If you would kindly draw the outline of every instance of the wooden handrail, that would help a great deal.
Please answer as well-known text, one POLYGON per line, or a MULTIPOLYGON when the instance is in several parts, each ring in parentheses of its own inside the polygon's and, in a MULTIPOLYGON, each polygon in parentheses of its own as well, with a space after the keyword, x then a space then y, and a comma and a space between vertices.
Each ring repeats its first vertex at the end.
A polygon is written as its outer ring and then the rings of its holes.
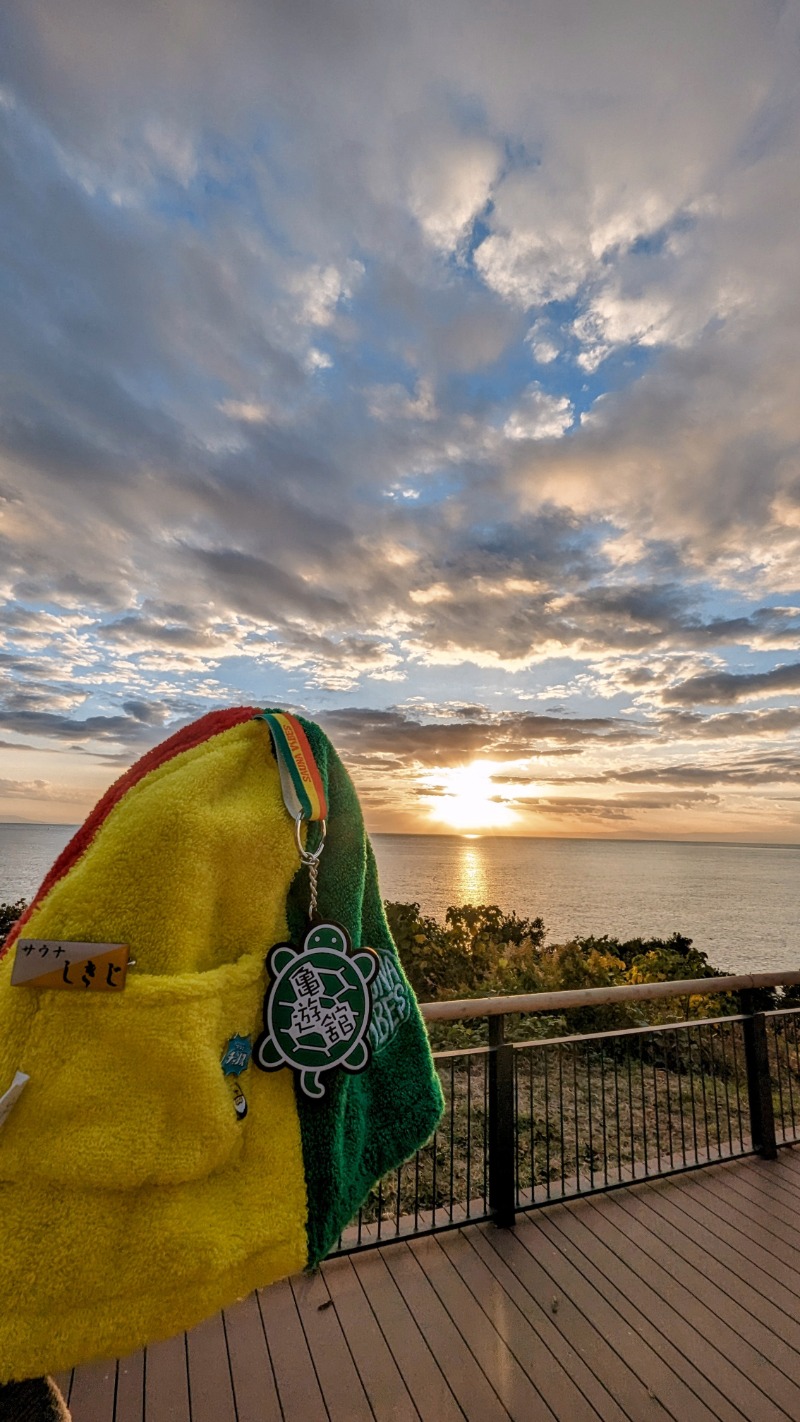
POLYGON ((588 1007, 620 1002, 703 995, 719 992, 731 992, 787 985, 800 984, 800 971, 793 971, 691 979, 676 981, 548 992, 424 1003, 420 1005, 425 1021, 455 1021, 478 1017, 491 1017, 513 1013, 560 1012, 571 1008, 588 1007))

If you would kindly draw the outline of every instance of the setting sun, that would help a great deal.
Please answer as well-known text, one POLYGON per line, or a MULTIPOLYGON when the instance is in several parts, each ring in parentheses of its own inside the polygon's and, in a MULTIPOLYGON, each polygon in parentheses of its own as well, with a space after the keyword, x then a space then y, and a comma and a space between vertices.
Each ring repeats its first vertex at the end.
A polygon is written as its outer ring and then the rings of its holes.
POLYGON ((497 786, 492 778, 497 768, 490 762, 475 762, 469 765, 430 773, 426 778, 427 788, 423 798, 428 799, 431 817, 457 830, 472 831, 506 828, 514 824, 519 817, 499 796, 497 786))

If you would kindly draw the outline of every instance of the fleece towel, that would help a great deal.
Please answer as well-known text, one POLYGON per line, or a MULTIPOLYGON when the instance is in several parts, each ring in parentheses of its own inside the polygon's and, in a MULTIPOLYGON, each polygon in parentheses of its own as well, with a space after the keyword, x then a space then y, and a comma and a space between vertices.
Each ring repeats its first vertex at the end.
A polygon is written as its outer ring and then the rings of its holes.
POLYGON ((0 1130, 0 1382, 60 1371, 94 1358, 112 1357, 181 1331, 251 1290, 323 1259, 374 1183, 432 1135, 443 1103, 422 1020, 385 921, 375 865, 354 788, 328 738, 314 723, 303 721, 329 804, 328 832, 319 872, 319 911, 379 955, 379 968, 372 982, 371 1063, 363 1074, 331 1073, 321 1102, 307 1099, 288 1068, 265 1074, 250 1067, 236 1080, 248 1103, 242 1120, 221 1062, 232 1036, 256 1037, 261 1027, 268 950, 277 941, 303 937, 310 888, 282 796, 270 735, 256 708, 236 708, 208 715, 152 750, 110 789, 55 864, 0 956, 0 1095, 21 1070, 30 1078, 0 1130), (9 984, 17 937, 128 944, 135 963, 120 994, 40 989, 9 984))

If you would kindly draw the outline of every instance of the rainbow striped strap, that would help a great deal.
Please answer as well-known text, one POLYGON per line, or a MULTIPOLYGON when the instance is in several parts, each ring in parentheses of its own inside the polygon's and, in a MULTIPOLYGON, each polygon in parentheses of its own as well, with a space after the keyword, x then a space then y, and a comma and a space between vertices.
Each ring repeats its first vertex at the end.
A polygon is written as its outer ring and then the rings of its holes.
POLYGON ((255 718, 266 722, 271 733, 278 765, 284 802, 289 813, 295 821, 325 821, 328 813, 325 791, 309 742, 301 725, 295 717, 285 712, 275 712, 263 710, 255 718))

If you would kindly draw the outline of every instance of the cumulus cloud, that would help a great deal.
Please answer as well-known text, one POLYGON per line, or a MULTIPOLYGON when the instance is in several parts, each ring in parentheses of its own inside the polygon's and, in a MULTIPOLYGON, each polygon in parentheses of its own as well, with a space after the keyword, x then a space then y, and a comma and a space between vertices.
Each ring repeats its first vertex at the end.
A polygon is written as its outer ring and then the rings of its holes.
POLYGON ((504 426, 504 432, 508 438, 516 440, 529 439, 557 438, 563 435, 572 422, 573 408, 566 396, 554 396, 545 394, 537 383, 533 383, 523 394, 519 406, 507 420, 504 426))

